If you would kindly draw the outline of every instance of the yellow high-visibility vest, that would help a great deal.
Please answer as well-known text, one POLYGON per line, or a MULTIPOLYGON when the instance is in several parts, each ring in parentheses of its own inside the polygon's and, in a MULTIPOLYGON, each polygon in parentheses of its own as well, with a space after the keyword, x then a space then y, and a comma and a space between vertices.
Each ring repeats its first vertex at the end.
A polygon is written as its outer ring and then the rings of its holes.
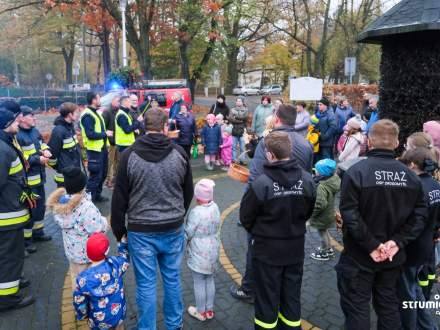
MULTIPOLYGON (((81 132, 83 140, 84 146, 87 150, 99 152, 103 149, 104 146, 107 146, 107 139, 105 138, 97 140, 90 140, 88 139, 84 128, 81 120, 80 122, 81 132)), ((86 108, 83 112, 81 116, 82 121, 83 116, 87 114, 93 117, 95 121, 94 131, 99 134, 107 131, 105 125, 103 118, 99 113, 95 112, 88 108, 86 108)))
POLYGON ((117 121, 119 116, 124 116, 127 118, 129 125, 132 125, 133 120, 132 119, 130 115, 129 115, 124 111, 120 109, 119 109, 115 117, 115 144, 118 146, 131 146, 135 141, 135 136, 134 132, 128 133, 128 134, 124 132, 124 131, 119 125, 117 121))

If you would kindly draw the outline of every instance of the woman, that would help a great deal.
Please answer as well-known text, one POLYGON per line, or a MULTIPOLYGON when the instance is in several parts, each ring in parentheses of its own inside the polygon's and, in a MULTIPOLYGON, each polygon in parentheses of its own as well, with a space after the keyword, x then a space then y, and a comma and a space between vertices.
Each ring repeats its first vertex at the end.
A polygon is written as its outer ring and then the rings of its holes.
POLYGON ((180 145, 184 149, 187 154, 189 159, 191 158, 191 147, 197 133, 196 130, 196 125, 194 117, 191 113, 188 112, 188 108, 186 104, 182 104, 180 110, 179 114, 176 116, 175 121, 177 130, 180 130, 179 137, 175 140, 176 144, 180 145))
POLYGON ((306 103, 304 102, 300 102, 296 104, 296 108, 297 114, 295 126, 295 131, 300 134, 304 137, 306 137, 308 131, 308 127, 310 123, 310 115, 307 110, 306 107, 306 103))
POLYGON ((240 155, 244 153, 245 149, 245 145, 244 134, 247 123, 248 115, 248 110, 242 98, 237 98, 235 107, 231 109, 228 119, 229 123, 231 123, 233 127, 232 131, 233 141, 233 145, 232 149, 233 153, 233 162, 239 162, 243 164, 242 159, 238 159, 240 155), (237 150, 237 144, 239 144, 239 148, 237 150))
POLYGON ((216 103, 211 106, 210 113, 214 114, 216 117, 218 114, 222 114, 224 119, 225 119, 229 116, 230 110, 228 106, 226 104, 225 96, 221 94, 220 93, 217 97, 216 103))
POLYGON ((342 151, 338 158, 340 162, 342 162, 354 159, 360 156, 361 147, 364 142, 365 136, 362 132, 361 123, 362 121, 360 117, 354 117, 348 120, 347 125, 347 137, 342 151))
POLYGON ((266 128, 266 118, 272 115, 273 113, 273 108, 271 102, 271 98, 268 96, 263 96, 261 99, 261 104, 257 106, 257 107, 254 112, 251 130, 259 138, 263 136, 263 133, 266 128))
POLYGON ((284 104, 284 101, 280 98, 279 98, 274 101, 274 105, 273 108, 274 112, 276 112, 280 106, 284 104))

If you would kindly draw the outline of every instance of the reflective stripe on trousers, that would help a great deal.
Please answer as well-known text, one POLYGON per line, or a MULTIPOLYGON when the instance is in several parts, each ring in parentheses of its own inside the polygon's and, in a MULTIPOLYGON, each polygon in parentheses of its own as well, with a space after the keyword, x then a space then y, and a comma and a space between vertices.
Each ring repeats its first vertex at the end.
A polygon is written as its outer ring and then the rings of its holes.
POLYGON ((43 220, 39 221, 35 221, 33 225, 33 228, 31 229, 36 230, 44 228, 44 224, 43 220))
POLYGON ((301 321, 300 320, 296 321, 293 321, 289 320, 283 316, 281 312, 279 312, 278 315, 279 319, 286 325, 290 327, 300 327, 301 323, 301 321))
POLYGON ((266 323, 255 318, 254 320, 255 324, 265 329, 272 329, 276 328, 278 321, 277 319, 274 323, 266 323))
POLYGON ((0 296, 9 295, 11 295, 17 293, 19 289, 19 280, 14 281, 4 283, 0 283, 0 296))
POLYGON ((38 173, 37 175, 29 176, 27 177, 27 181, 29 186, 35 186, 41 184, 41 177, 38 173))
POLYGON ((0 227, 3 226, 13 225, 23 223, 29 220, 30 218, 30 214, 28 210, 24 209, 19 211, 14 212, 10 212, 0 213, 0 227))
POLYGON ((9 171, 9 175, 13 175, 18 173, 23 170, 23 166, 18 156, 15 161, 12 162, 9 171))
POLYGON ((24 232, 24 237, 25 239, 29 239, 32 238, 32 229, 26 229, 25 227, 24 232))

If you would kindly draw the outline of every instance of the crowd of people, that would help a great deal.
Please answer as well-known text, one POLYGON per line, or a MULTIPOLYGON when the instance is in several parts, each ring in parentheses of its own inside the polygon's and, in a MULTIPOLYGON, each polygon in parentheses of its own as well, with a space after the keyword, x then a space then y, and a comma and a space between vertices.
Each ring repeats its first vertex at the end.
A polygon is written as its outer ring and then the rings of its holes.
POLYGON ((347 329, 370 329, 370 299, 372 298, 379 329, 436 329, 431 312, 425 308, 402 308, 405 302, 429 300, 438 262, 435 247, 439 238, 440 186, 438 179, 440 123, 431 121, 424 124, 423 131, 407 137, 404 153, 396 160, 395 151, 399 145, 399 128, 395 122, 382 118, 374 96, 368 100, 368 106, 357 114, 343 97, 335 103, 323 97, 312 110, 302 101, 293 106, 264 95, 251 116, 243 98, 237 98, 234 108, 228 109, 225 96, 219 95, 199 133, 194 116, 178 92, 173 95, 173 103, 168 113, 160 109, 156 100, 150 99, 140 106, 136 95, 114 97, 108 110, 102 112, 99 93, 87 94, 87 107, 81 112, 74 103, 61 104, 49 141, 44 144, 32 110, 7 100, 0 107, 0 207, 0 262, 3 266, 0 276, 0 311, 25 307, 33 303, 35 299, 23 289, 31 284, 23 275, 24 255, 37 252, 36 242, 50 241, 51 237, 44 232, 44 217, 47 205, 61 229, 72 282, 73 302, 78 319, 87 319, 90 329, 122 329, 127 309, 122 277, 131 263, 135 273, 138 329, 156 329, 157 287, 157 267, 162 277, 164 294, 163 309, 166 328, 172 330, 182 329, 184 309, 180 273, 185 251, 187 264, 193 275, 195 303, 187 308, 188 314, 202 322, 215 318, 215 274, 218 268, 220 245, 220 210, 214 199, 215 183, 208 179, 199 180, 194 187, 191 166, 192 150, 200 137, 207 171, 219 165, 226 171, 233 162, 249 165, 249 179, 241 201, 239 223, 247 232, 246 270, 240 286, 232 286, 230 292, 234 298, 255 303, 255 329, 299 329, 301 325, 301 291, 307 225, 316 227, 322 243, 309 257, 324 262, 335 257, 328 231, 338 219, 342 226, 344 249, 336 266, 338 290, 347 329), (109 200, 102 194, 104 184, 113 190, 110 222, 102 216, 97 205, 109 200), (45 195, 46 167, 52 167, 58 188, 46 199, 45 195), (109 256, 109 240, 105 233, 110 227, 118 243, 118 256, 109 256), (76 137, 78 123, 82 142, 76 137), (340 206, 334 206, 340 192, 340 206), (189 210, 195 196, 195 206, 189 210))

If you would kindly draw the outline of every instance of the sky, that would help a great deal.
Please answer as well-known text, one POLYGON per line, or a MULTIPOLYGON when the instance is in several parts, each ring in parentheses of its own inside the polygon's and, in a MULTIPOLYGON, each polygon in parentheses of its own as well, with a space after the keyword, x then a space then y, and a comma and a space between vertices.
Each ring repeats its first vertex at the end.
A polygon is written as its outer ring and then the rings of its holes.
MULTIPOLYGON (((384 6, 384 11, 386 11, 396 4, 402 0, 381 0, 384 6)), ((336 10, 338 5, 339 1, 337 1, 333 0, 332 3, 333 10, 336 10)), ((354 0, 354 3, 357 7, 361 2, 362 0, 354 0)))

